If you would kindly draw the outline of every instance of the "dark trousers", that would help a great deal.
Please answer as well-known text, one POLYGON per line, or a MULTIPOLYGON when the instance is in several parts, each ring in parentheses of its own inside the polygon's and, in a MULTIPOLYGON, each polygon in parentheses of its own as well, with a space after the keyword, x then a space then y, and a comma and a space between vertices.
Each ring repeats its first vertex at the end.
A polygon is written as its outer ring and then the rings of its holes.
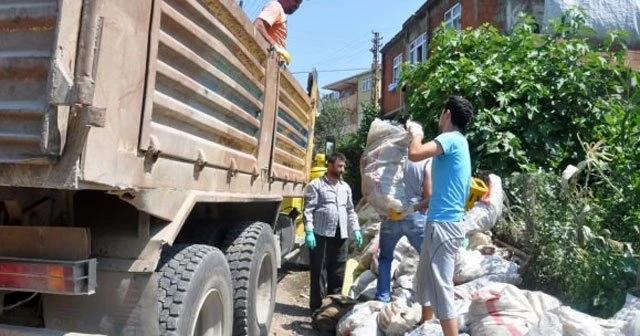
POLYGON ((340 239, 340 231, 338 227, 335 237, 326 237, 315 234, 316 244, 316 248, 310 251, 310 309, 312 312, 320 308, 324 297, 328 294, 341 294, 346 264, 348 249, 347 239, 340 239))

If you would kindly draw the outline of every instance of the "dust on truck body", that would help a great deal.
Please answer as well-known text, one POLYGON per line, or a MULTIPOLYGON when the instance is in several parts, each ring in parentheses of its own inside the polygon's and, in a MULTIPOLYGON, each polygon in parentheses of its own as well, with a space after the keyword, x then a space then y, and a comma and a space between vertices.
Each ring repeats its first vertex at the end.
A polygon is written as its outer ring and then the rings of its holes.
POLYGON ((282 255, 277 232, 292 221, 278 214, 282 197, 301 197, 309 173, 316 99, 306 92, 318 92, 312 75, 305 91, 285 68, 234 0, 0 0, 0 308, 0 335, 50 335, 54 330, 113 335, 260 335, 269 328, 275 302, 276 271, 282 255))

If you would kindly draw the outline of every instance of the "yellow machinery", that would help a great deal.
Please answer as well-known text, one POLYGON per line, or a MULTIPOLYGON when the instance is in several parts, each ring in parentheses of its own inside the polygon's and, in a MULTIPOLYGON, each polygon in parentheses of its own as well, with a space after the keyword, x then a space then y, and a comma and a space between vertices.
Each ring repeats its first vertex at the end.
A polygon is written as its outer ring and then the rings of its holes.
MULTIPOLYGON (((302 219, 302 210, 304 207, 304 198, 284 198, 281 205, 281 212, 290 213, 293 209, 297 209, 299 213, 295 220, 295 232, 296 238, 304 238, 304 225, 302 219)), ((326 155, 321 153, 315 155, 314 164, 310 172, 310 180, 323 176, 327 170, 326 165, 326 155)))

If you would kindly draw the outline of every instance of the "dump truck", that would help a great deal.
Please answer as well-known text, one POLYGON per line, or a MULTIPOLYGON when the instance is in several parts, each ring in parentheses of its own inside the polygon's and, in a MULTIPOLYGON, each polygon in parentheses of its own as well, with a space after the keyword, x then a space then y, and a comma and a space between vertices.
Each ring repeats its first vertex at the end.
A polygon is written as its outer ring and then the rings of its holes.
POLYGON ((282 199, 301 198, 310 173, 317 89, 313 75, 303 89, 234 0, 2 0, 0 10, 0 335, 61 335, 65 333, 113 335, 267 335, 275 306, 277 271, 282 258, 281 232, 291 230, 293 214, 280 211, 282 199))

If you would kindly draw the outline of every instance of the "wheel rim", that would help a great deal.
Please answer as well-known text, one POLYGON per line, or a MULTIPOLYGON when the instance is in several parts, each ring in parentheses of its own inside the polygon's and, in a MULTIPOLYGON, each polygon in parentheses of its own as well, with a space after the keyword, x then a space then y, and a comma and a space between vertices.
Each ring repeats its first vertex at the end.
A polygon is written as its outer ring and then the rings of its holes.
POLYGON ((256 307, 256 315, 258 323, 261 325, 268 324, 270 310, 273 298, 272 292, 273 280, 273 267, 271 255, 266 253, 262 259, 259 274, 257 286, 256 307))
POLYGON ((218 290, 210 289, 203 298, 199 306, 197 314, 196 313, 197 318, 192 329, 193 331, 192 336, 222 336, 224 327, 224 306, 221 294, 218 290))

